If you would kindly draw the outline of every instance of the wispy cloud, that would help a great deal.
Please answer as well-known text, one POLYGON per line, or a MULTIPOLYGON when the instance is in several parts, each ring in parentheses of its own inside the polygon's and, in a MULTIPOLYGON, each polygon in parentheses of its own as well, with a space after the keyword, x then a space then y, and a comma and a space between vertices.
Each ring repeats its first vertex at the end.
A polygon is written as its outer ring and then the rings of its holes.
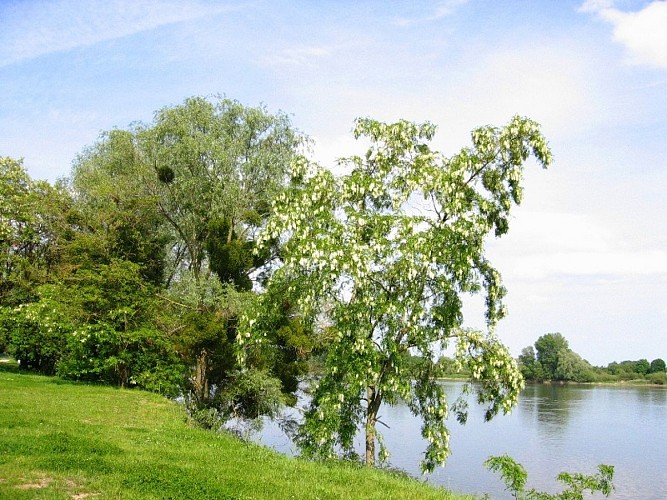
POLYGON ((437 3, 434 9, 429 13, 423 16, 411 17, 412 18, 404 17, 398 18, 395 22, 396 25, 403 26, 409 26, 417 24, 436 21, 451 15, 459 8, 468 2, 470 0, 446 0, 437 3))
POLYGON ((667 68, 667 2, 658 0, 653 1, 637 12, 625 12, 615 7, 613 1, 607 0, 586 0, 579 9, 583 12, 593 13, 603 20, 613 25, 613 36, 615 40, 626 48, 629 54, 631 62, 635 63, 667 68))
POLYGON ((2 18, 3 42, 0 46, 0 66, 5 66, 51 53, 69 50, 150 30, 166 25, 187 21, 241 8, 230 4, 198 2, 182 2, 174 0, 154 0, 137 2, 132 0, 93 0, 82 2, 71 0, 45 1, 17 3, 0 7, 0 18, 2 18))
POLYGON ((268 66, 275 65, 312 65, 318 60, 331 54, 331 49, 320 46, 296 46, 282 49, 272 53, 264 57, 261 62, 268 66))

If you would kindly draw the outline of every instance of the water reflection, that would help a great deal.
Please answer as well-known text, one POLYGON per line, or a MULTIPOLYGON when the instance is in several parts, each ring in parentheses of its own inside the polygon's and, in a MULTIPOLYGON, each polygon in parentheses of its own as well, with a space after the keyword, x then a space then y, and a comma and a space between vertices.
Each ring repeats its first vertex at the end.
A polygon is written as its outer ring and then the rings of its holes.
POLYGON ((530 384, 524 389, 519 400, 520 418, 526 420, 526 424, 537 425, 542 427, 541 433, 551 439, 557 438, 567 430, 572 412, 577 411, 585 404, 585 398, 582 392, 567 386, 548 384, 530 384))

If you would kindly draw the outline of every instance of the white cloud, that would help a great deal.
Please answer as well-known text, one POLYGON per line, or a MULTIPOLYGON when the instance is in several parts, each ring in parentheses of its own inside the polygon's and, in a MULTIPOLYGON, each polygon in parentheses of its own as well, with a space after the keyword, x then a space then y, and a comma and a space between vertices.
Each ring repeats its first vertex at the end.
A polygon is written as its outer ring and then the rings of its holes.
POLYGON ((131 0, 94 0, 83 2, 75 2, 71 0, 60 0, 53 2, 46 1, 20 3, 11 8, 5 7, 2 12, 3 22, 3 42, 0 46, 0 66, 4 66, 51 53, 87 46, 157 28, 161 26, 190 20, 234 9, 226 5, 157 0, 136 2, 131 0))
POLYGON ((613 36, 615 40, 626 48, 629 54, 631 62, 635 63, 667 68, 667 1, 653 1, 637 12, 624 12, 614 7, 614 2, 607 0, 588 0, 580 7, 580 11, 594 13, 605 21, 613 25, 613 36))
POLYGON ((645 248, 633 245, 615 232, 613 227, 601 219, 591 215, 564 213, 527 212, 520 215, 512 224, 510 232, 502 242, 492 244, 497 266, 514 277, 529 280, 542 280, 555 276, 604 276, 618 278, 641 275, 667 274, 667 251, 657 248, 645 248))

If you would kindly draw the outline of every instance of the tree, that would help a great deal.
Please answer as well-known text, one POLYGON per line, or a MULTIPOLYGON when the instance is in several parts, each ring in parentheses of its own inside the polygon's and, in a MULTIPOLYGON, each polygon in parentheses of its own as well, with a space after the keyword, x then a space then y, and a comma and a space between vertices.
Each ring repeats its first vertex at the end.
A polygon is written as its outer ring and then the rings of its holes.
POLYGON ((666 370, 666 365, 664 360, 660 358, 657 358, 652 361, 650 365, 650 373, 664 373, 666 370))
POLYGON ((523 349, 518 359, 520 370, 525 380, 535 380, 539 381, 544 379, 544 375, 541 363, 537 360, 534 347, 532 346, 528 346, 523 349))
POLYGON ((635 364, 634 371, 639 374, 644 375, 646 375, 650 370, 650 365, 647 359, 641 359, 635 362, 635 364))
POLYGON ((160 286, 165 282, 168 263, 169 234, 164 220, 158 212, 156 198, 146 191, 147 168, 142 160, 135 135, 132 131, 113 130, 102 133, 98 141, 85 149, 75 160, 69 184, 76 202, 76 245, 71 245, 70 258, 83 265, 98 264, 109 264, 112 259, 127 261, 139 265, 142 277, 153 285, 160 286))
MULTIPOLYGON (((499 236, 507 232, 510 208, 521 201, 523 164, 532 153, 545 168, 552 156, 536 122, 515 116, 505 128, 482 127, 472 131, 473 144, 449 159, 428 147, 436 128, 430 123, 419 125, 403 121, 387 125, 367 118, 356 121, 355 136, 369 138, 372 145, 364 157, 353 157, 341 162, 352 170, 349 174, 338 177, 303 160, 294 164, 292 175, 301 182, 276 199, 273 214, 259 240, 266 244, 283 237, 282 266, 274 274, 268 286, 288 284, 285 295, 302 316, 323 326, 323 335, 334 337, 326 359, 326 370, 315 390, 300 433, 299 445, 310 456, 332 456, 338 446, 345 454, 353 453, 353 441, 359 424, 365 427, 367 464, 375 464, 377 441, 381 461, 388 454, 376 429, 381 405, 403 399, 423 421, 422 434, 429 442, 421 468, 428 471, 445 461, 449 451, 446 421, 448 407, 444 391, 434 379, 437 349, 456 342, 458 363, 469 369, 481 403, 488 403, 486 418, 509 411, 516 401, 523 382, 514 359, 496 336, 462 328, 462 295, 484 293, 486 300, 486 319, 491 331, 504 312, 501 299, 505 293, 499 274, 485 256, 484 243, 489 232, 499 236), (417 374, 407 368, 405 352, 417 353, 424 359, 417 374)), ((247 316, 237 342, 247 347, 262 341, 266 328, 261 311, 247 316)), ((468 412, 461 401, 455 406, 458 419, 464 421, 468 412)))
POLYGON ((172 269, 167 297, 176 318, 175 331, 181 332, 179 340, 185 359, 194 367, 191 379, 192 396, 198 405, 216 404, 214 391, 223 391, 226 385, 234 383, 232 377, 237 368, 231 346, 235 340, 237 317, 252 301, 253 278, 274 255, 274 248, 258 254, 253 253, 255 233, 263 224, 270 210, 270 200, 286 186, 290 163, 304 139, 292 126, 286 114, 269 114, 264 108, 250 108, 228 99, 213 100, 197 97, 188 99, 181 105, 164 108, 156 113, 153 123, 139 126, 135 131, 137 146, 144 165, 142 181, 160 216, 171 232, 172 252, 172 269))
POLYGON ((569 346, 567 340, 559 333, 550 333, 542 336, 535 342, 536 356, 543 370, 546 379, 552 379, 556 378, 556 374, 560 351, 569 350, 569 346))
POLYGON ((58 231, 68 209, 70 201, 68 195, 60 186, 52 187, 46 182, 31 179, 24 167, 22 161, 0 156, 0 306, 14 307, 29 302, 37 297, 36 288, 49 280, 52 269, 58 256, 58 231))
POLYGON ((61 244, 67 229, 66 217, 72 201, 61 185, 51 186, 46 182, 31 179, 21 161, 6 157, 0 157, 0 352, 7 351, 22 361, 22 366, 35 369, 48 374, 52 373, 64 343, 61 329, 54 315, 42 314, 29 303, 39 300, 39 289, 44 284, 53 281, 56 274, 55 269, 61 257, 61 244))
POLYGON ((593 381, 594 377, 590 364, 584 360, 576 353, 569 349, 561 349, 558 353, 557 367, 554 373, 554 379, 559 380, 581 382, 589 382, 593 381))

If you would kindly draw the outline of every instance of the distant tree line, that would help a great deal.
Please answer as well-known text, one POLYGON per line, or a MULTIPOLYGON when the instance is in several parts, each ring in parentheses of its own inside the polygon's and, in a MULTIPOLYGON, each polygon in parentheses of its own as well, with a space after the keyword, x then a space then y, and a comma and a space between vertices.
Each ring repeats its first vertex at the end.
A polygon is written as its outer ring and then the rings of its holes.
MULTIPOLYGON (((593 365, 569 348, 568 341, 559 333, 551 333, 540 336, 534 345, 525 347, 517 359, 521 373, 525 380, 531 382, 560 381, 582 382, 602 382, 633 381, 663 385, 667 384, 666 364, 662 358, 653 359, 650 363, 646 358, 634 361, 611 362, 606 367, 593 365)), ((445 378, 454 378, 467 379, 470 374, 467 369, 456 362, 455 358, 443 355, 437 360, 438 376, 445 378)), ((409 356, 410 363, 417 366, 420 361, 419 356, 409 356)))
POLYGON ((528 346, 523 349, 518 359, 522 374, 527 381, 535 381, 607 382, 636 380, 663 385, 667 383, 667 377, 664 359, 657 358, 650 362, 646 359, 631 361, 613 362, 604 367, 593 366, 579 355, 570 349, 567 340, 559 333, 550 333, 539 337, 533 346, 528 346))

